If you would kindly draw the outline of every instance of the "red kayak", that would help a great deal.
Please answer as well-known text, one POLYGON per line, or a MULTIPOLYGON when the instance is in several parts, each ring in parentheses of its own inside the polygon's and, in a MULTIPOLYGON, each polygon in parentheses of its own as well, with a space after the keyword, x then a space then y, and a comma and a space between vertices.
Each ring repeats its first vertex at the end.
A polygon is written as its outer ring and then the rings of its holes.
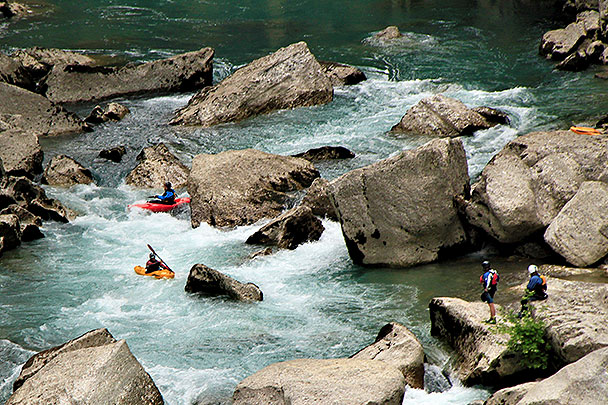
POLYGON ((147 210, 154 212, 168 212, 182 204, 190 203, 190 197, 185 197, 183 198, 177 198, 174 204, 168 204, 152 203, 148 202, 144 203, 139 203, 128 205, 128 208, 139 208, 147 210))

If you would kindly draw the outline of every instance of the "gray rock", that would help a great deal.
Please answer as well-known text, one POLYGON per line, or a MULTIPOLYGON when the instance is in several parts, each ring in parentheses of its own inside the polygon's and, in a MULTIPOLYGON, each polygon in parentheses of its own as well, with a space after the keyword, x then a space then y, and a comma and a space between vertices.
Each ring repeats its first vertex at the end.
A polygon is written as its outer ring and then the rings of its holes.
POLYGON ((390 40, 397 39, 403 36, 399 30, 400 29, 396 26, 389 26, 374 35, 374 38, 381 40, 390 40))
POLYGON ((122 105, 118 103, 113 102, 108 104, 103 108, 99 105, 95 106, 94 108, 87 118, 85 118, 85 121, 92 124, 98 124, 103 123, 109 121, 119 121, 123 119, 130 111, 127 107, 122 105))
POLYGON ((258 230, 247 239, 245 243, 252 244, 275 245, 280 248, 293 249, 304 243, 318 240, 323 232, 324 228, 320 220, 314 216, 311 209, 307 207, 300 206, 292 209, 282 214, 258 230))
POLYGON ((604 404, 608 395, 608 348, 603 348, 590 353, 576 362, 563 368, 553 375, 541 381, 521 385, 501 390, 495 393, 486 401, 486 405, 542 405, 565 404, 604 404))
POLYGON ((257 285, 250 283, 244 284, 232 278, 202 264, 195 264, 190 271, 184 291, 191 293, 199 293, 212 296, 221 296, 226 295, 235 300, 240 301, 263 301, 263 294, 257 285))
MULTIPOLYGON (((480 302, 471 303, 457 298, 440 297, 432 299, 429 305, 431 324, 431 334, 447 341, 458 354, 454 359, 454 370, 459 379, 467 385, 483 384, 497 386, 503 385, 515 375, 525 372, 527 377, 531 379, 535 377, 534 371, 524 369, 521 364, 521 359, 506 347, 510 335, 494 326, 490 326, 482 322, 488 318, 489 311, 487 304, 480 302)), ((500 306, 496 305, 497 313, 500 313, 500 306)), ((499 317, 499 322, 504 322, 499 317)))
POLYGON ((165 182, 169 181, 175 189, 183 188, 187 183, 190 173, 190 169, 180 162, 179 159, 172 154, 164 143, 160 143, 153 146, 144 148, 136 158, 139 163, 126 177, 126 184, 136 187, 145 188, 162 188, 165 182))
POLYGON ((12 2, 0 2, 0 16, 3 16, 5 18, 18 18, 23 17, 31 13, 30 9, 24 4, 17 3, 10 1, 12 2))
POLYGON ((74 52, 51 48, 32 47, 14 52, 11 57, 18 62, 28 71, 32 78, 39 80, 49 73, 53 66, 79 65, 82 66, 93 66, 97 64, 95 60, 88 56, 74 52))
POLYGON ((420 389, 424 388, 424 353, 422 345, 415 335, 404 326, 395 322, 391 322, 383 327, 380 331, 374 343, 350 357, 356 359, 365 359, 383 361, 397 368, 402 372, 406 382, 410 387, 420 389))
POLYGON ((167 59, 159 60, 138 65, 130 64, 123 67, 94 67, 79 65, 55 65, 45 80, 45 89, 44 93, 49 100, 60 103, 71 103, 93 101, 97 101, 119 96, 177 91, 191 91, 211 84, 212 78, 212 59, 215 52, 210 48, 204 48, 198 51, 178 55, 167 59))
POLYGON ((19 219, 16 215, 12 214, 4 214, 0 216, 0 253, 18 247, 21 243, 21 227, 19 219))
POLYGON ((301 205, 311 208, 313 214, 322 218, 327 218, 334 221, 338 221, 337 213, 329 195, 330 191, 329 190, 330 184, 328 180, 321 178, 316 178, 307 190, 305 195, 302 200, 301 205))
POLYGON ((9 130, 0 133, 0 157, 8 175, 15 176, 25 176, 29 178, 33 178, 38 174, 42 173, 43 153, 36 135, 27 132, 16 130, 9 130))
POLYGON ((398 155, 357 170, 352 171, 331 182, 331 198, 336 209, 350 256, 355 263, 373 265, 411 266, 436 260, 441 250, 461 245, 468 241, 454 205, 454 197, 462 197, 468 192, 469 182, 467 163, 463 145, 459 139, 436 139, 419 148, 402 152, 398 155))
POLYGON ((203 154, 197 156, 193 159, 192 168, 188 182, 188 191, 191 197, 192 226, 197 227, 204 221, 214 226, 229 227, 254 223, 263 218, 272 218, 280 215, 288 198, 287 192, 299 190, 307 187, 320 175, 311 163, 303 159, 270 154, 252 149, 228 151, 213 155, 203 154))
POLYGON ((272 364, 245 379, 238 384, 233 395, 234 405, 282 405, 286 404, 297 405, 328 404, 357 404, 400 405, 403 398, 405 383, 402 373, 394 367, 382 362, 371 360, 341 359, 301 359, 272 364))
POLYGON ((282 109, 288 109, 328 103, 333 99, 333 87, 329 79, 322 71, 321 67, 304 42, 299 42, 278 50, 274 53, 256 60, 235 72, 217 85, 203 89, 190 100, 187 106, 178 111, 170 124, 211 126, 220 123, 236 121, 282 109))
POLYGON ((120 341, 63 352, 57 355, 21 385, 7 401, 7 405, 48 403, 61 404, 67 403, 132 405, 137 404, 149 404, 160 405, 164 403, 161 395, 151 378, 131 353, 125 341, 120 341))
POLYGON ((495 124, 491 123, 487 120, 479 113, 469 108, 458 100, 438 94, 431 97, 423 99, 408 110, 399 123, 394 126, 390 131, 397 133, 404 132, 439 137, 454 137, 471 134, 475 131, 489 128, 495 124))
POLYGON ((66 155, 56 155, 51 159, 46 168, 42 179, 43 183, 55 186, 69 187, 78 184, 90 184, 95 182, 89 169, 87 169, 78 162, 66 155))
POLYGON ((539 50, 540 54, 552 59, 561 61, 576 50, 580 44, 584 41, 586 34, 583 23, 574 23, 568 25, 566 28, 549 31, 544 34, 542 38, 539 50))
POLYGON ((308 151, 292 155, 294 157, 302 158, 311 161, 327 160, 336 159, 345 159, 354 158, 355 154, 347 148, 339 146, 335 147, 331 146, 324 146, 324 147, 309 149, 308 151))
POLYGON ((32 80, 25 68, 17 61, 6 55, 0 52, 0 82, 2 82, 29 89, 34 88, 32 80))
POLYGON ((117 163, 121 161, 125 153, 126 155, 126 148, 123 146, 118 146, 112 148, 101 150, 98 156, 105 159, 110 160, 117 163))
POLYGON ((355 67, 335 62, 319 61, 320 64, 323 71, 329 78, 333 86, 353 85, 361 82, 367 80, 365 74, 359 69, 355 67))
POLYGON ((62 107, 53 103, 44 97, 40 95, 12 85, 4 83, 0 83, 0 128, 3 127, 10 129, 18 129, 38 135, 45 135, 49 136, 70 133, 82 132, 88 128, 87 124, 74 114, 69 112, 62 107))

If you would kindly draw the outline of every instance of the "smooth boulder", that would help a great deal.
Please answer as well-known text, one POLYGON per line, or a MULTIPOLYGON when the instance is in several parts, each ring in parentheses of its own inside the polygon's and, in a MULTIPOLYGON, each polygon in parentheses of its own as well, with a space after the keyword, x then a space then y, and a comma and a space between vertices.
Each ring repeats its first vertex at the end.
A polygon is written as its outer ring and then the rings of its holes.
POLYGON ((15 176, 25 176, 32 179, 43 171, 43 153, 38 140, 38 137, 31 133, 17 130, 8 130, 0 133, 0 157, 5 170, 8 175, 15 176))
POLYGON ((190 271, 184 291, 191 293, 198 293, 211 296, 228 296, 233 299, 239 301, 263 301, 263 294, 257 285, 250 283, 242 283, 216 270, 210 268, 202 264, 195 264, 190 271))
POLYGON ((361 70, 355 67, 335 62, 323 61, 319 61, 323 72, 328 76, 333 86, 354 85, 366 80, 367 78, 361 70))
POLYGON ((259 229, 245 241, 249 244, 276 245, 280 248, 293 249, 304 243, 319 240, 324 230, 324 228, 320 220, 314 216, 311 209, 307 207, 301 206, 290 210, 284 213, 259 229))
POLYGON ((410 387, 420 389, 424 388, 424 353, 422 345, 415 335, 404 326, 394 322, 392 322, 382 327, 374 343, 361 350, 351 357, 355 359, 365 359, 381 361, 385 362, 399 369, 402 373, 406 382, 410 387))
POLYGON ((144 148, 136 158, 139 163, 127 176, 125 181, 128 185, 141 188, 162 188, 164 183, 168 181, 172 183, 173 188, 178 189, 186 186, 190 173, 190 169, 178 160, 176 156, 172 154, 164 143, 158 143, 156 145, 144 148))
POLYGON ((382 362, 371 360, 341 359, 299 359, 272 364, 245 379, 238 384, 233 395, 233 405, 272 405, 355 404, 400 405, 403 399, 405 383, 403 375, 397 368, 382 362))
POLYGON ((55 186, 69 187, 78 184, 90 184, 95 182, 91 171, 69 156, 63 155, 56 155, 51 159, 46 168, 42 180, 43 183, 55 186))
POLYGON ((339 219, 350 256, 355 263, 369 265, 385 265, 405 267, 435 261, 442 250, 467 244, 467 237, 454 204, 455 197, 463 198, 468 192, 469 186, 468 167, 462 140, 446 138, 434 140, 419 148, 402 152, 398 155, 347 173, 332 182, 330 195, 339 219))
POLYGON ((436 95, 423 99, 408 110, 399 123, 392 127, 391 132, 396 133, 400 133, 404 132, 437 137, 456 137, 464 135, 470 135, 474 132, 481 129, 486 129, 496 125, 496 121, 489 121, 481 114, 472 109, 468 108, 465 104, 455 99, 447 97, 441 94, 436 95))
POLYGON ((299 42, 278 50, 274 53, 256 60, 236 71, 217 85, 203 89, 191 98, 187 106, 178 111, 170 123, 174 125, 197 125, 208 127, 221 123, 236 121, 282 109, 288 109, 325 104, 333 99, 333 87, 330 80, 322 71, 321 67, 304 42, 299 42))
POLYGON ((273 218, 281 214, 289 197, 287 193, 308 187, 319 174, 312 164, 304 159, 275 155, 252 149, 221 152, 217 154, 198 154, 193 160, 188 185, 188 191, 191 197, 192 226, 197 228, 203 221, 213 226, 229 227, 252 224, 264 218, 273 218))
POLYGON ((80 65, 55 65, 45 79, 44 84, 44 95, 51 101, 61 103, 70 103, 96 101, 119 96, 177 91, 192 91, 210 85, 212 81, 212 62, 214 50, 210 48, 204 48, 198 51, 178 55, 165 59, 136 65, 132 63, 122 67, 104 67, 80 65))

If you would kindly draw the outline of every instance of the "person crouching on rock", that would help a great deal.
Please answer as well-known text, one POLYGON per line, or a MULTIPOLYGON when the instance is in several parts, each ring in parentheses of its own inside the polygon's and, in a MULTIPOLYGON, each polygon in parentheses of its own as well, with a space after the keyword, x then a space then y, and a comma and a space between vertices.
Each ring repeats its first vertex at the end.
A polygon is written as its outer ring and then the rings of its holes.
POLYGON ((152 203, 155 203, 166 204, 170 205, 175 204, 176 193, 175 192, 172 188, 172 186, 170 182, 166 182, 165 184, 164 182, 164 193, 161 195, 152 196, 152 198, 156 198, 158 200, 152 200, 148 202, 152 203))
POLYGON ((484 273, 480 277, 480 282, 485 290, 481 295, 481 300, 488 303, 490 311, 490 318, 484 322, 492 324, 496 324, 496 312, 494 302, 494 296, 497 290, 498 280, 499 282, 499 276, 496 270, 492 269, 488 261, 482 262, 482 266, 484 273))
POLYGON ((165 269, 169 270, 169 268, 163 263, 157 259, 154 253, 150 253, 149 258, 149 259, 146 264, 146 274, 161 270, 161 269, 165 269))
POLYGON ((532 263, 528 268, 528 272, 530 276, 530 279, 521 302, 521 309, 517 318, 521 318, 525 312, 529 309, 527 303, 533 301, 540 301, 545 300, 549 297, 546 292, 547 288, 547 280, 546 276, 540 275, 538 272, 538 267, 532 263))

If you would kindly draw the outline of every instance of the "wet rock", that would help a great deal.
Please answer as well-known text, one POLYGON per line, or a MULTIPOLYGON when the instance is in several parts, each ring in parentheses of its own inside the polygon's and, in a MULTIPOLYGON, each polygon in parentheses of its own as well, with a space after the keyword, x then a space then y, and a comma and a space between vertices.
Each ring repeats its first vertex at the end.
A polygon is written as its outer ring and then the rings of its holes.
POLYGON ((396 368, 383 362, 371 360, 341 359, 301 359, 272 364, 245 379, 238 384, 233 395, 234 405, 252 405, 256 404, 275 405, 290 404, 295 405, 330 404, 345 403, 345 398, 352 404, 400 405, 403 398, 405 383, 402 373, 396 368))
POLYGON ((321 67, 304 42, 300 42, 278 50, 274 53, 256 60, 235 72, 217 85, 203 89, 190 100, 187 106, 178 111, 170 123, 174 125, 199 125, 207 127, 221 123, 236 121, 282 109, 288 109, 328 103, 333 99, 333 87, 329 79, 322 71, 321 67))
POLYGON ((254 223, 263 218, 272 218, 280 215, 288 198, 288 192, 307 188, 320 175, 311 163, 303 159, 270 154, 252 149, 228 151, 213 155, 203 154, 196 156, 193 160, 191 173, 188 182, 188 191, 191 197, 192 226, 197 227, 204 221, 214 226, 229 227, 254 223))
POLYGON ((245 242, 249 244, 275 245, 280 248, 293 249, 304 243, 318 240, 323 232, 324 228, 320 220, 314 216, 310 208, 300 206, 286 212, 265 225, 249 237, 245 242))
POLYGON ((263 301, 263 294, 257 285, 250 283, 244 284, 232 278, 202 264, 195 264, 190 271, 184 291, 191 293, 199 293, 211 296, 221 296, 225 295, 237 301, 263 301))
POLYGON ((585 267, 593 264, 608 255, 608 236, 605 232, 608 228, 608 184, 603 182, 584 182, 576 194, 563 208, 548 227, 544 236, 547 243, 554 251, 562 256, 570 263, 579 267, 585 267))
POLYGON ((42 169, 43 153, 38 140, 37 136, 31 133, 17 130, 9 130, 0 133, 0 157, 4 166, 6 173, 12 176, 25 176, 32 179, 38 174, 42 173, 42 169))
POLYGON ((136 187, 145 188, 162 188, 165 182, 170 181, 174 189, 183 188, 187 183, 190 173, 190 169, 180 162, 178 158, 172 154, 164 143, 159 143, 153 146, 144 148, 136 158, 139 163, 126 177, 126 184, 136 187))
POLYGON ((566 28, 553 30, 548 32, 543 35, 539 51, 541 55, 547 56, 549 58, 560 61, 565 59, 569 55, 575 51, 584 40, 586 36, 583 23, 574 23, 568 25, 566 28))
POLYGON ((363 349, 351 357, 355 359, 365 359, 383 361, 397 368, 402 372, 406 382, 410 387, 420 389, 424 388, 424 353, 422 345, 415 335, 404 326, 395 322, 391 322, 383 327, 380 331, 376 339, 375 343, 363 349))
MULTIPOLYGON (((494 326, 490 326, 482 322, 490 316, 487 304, 480 302, 471 303, 457 298, 440 297, 432 299, 429 305, 431 321, 431 334, 448 342, 458 354, 454 360, 454 370, 459 379, 467 385, 484 384, 496 386, 503 386, 519 376, 530 379, 536 378, 535 371, 523 369, 519 356, 508 350, 507 345, 510 335, 494 326)), ((500 306, 496 305, 497 313, 501 313, 500 306)))
POLYGON ((359 69, 355 67, 335 62, 319 61, 323 72, 328 76, 333 86, 354 85, 366 80, 367 79, 364 73, 359 69))
POLYGON ((0 211, 0 215, 9 214, 15 214, 19 219, 21 234, 21 239, 23 242, 27 242, 45 237, 40 228, 42 225, 42 219, 39 217, 33 214, 23 207, 15 203, 13 203, 0 211))
POLYGON ((250 260, 252 260, 258 257, 271 255, 273 254, 273 250, 271 247, 267 247, 267 248, 257 251, 248 256, 250 260))
POLYGON ((23 17, 27 15, 31 12, 27 6, 23 4, 18 3, 12 2, 0 2, 0 16, 7 18, 16 18, 23 17))
POLYGON ((33 89, 33 83, 31 78, 26 70, 19 62, 0 52, 0 81, 9 84, 28 89, 33 89))
POLYGON ((374 35, 374 38, 381 40, 390 40, 397 39, 403 36, 399 30, 400 29, 396 26, 389 26, 374 35))
POLYGON ((490 128, 496 124, 487 120, 479 113, 467 107, 458 100, 438 94, 428 98, 423 99, 414 106, 408 110, 399 123, 392 128, 391 132, 401 133, 402 132, 439 137, 456 137, 464 135, 470 135, 477 130, 490 128))
POLYGON ((300 205, 308 207, 311 209, 313 214, 322 218, 327 218, 334 221, 338 221, 337 213, 331 201, 329 187, 329 181, 322 178, 316 178, 307 190, 305 195, 300 205))
POLYGON ((529 383, 508 388, 496 392, 486 401, 485 405, 533 405, 568 404, 604 404, 608 395, 608 348, 603 348, 590 353, 576 362, 563 368, 553 375, 541 381, 529 383))
POLYGON ((50 359, 45 359, 42 367, 26 379, 8 400, 7 404, 70 403, 75 402, 90 404, 98 404, 107 403, 128 405, 135 404, 164 404, 162 396, 150 377, 131 353, 125 341, 120 341, 87 345, 77 349, 61 351, 50 359))
POLYGON ((21 244, 21 227, 19 219, 16 215, 12 214, 4 214, 0 216, 0 240, 1 242, 0 253, 9 250, 13 249, 17 247, 21 244))
POLYGON ((62 107, 53 103, 44 97, 19 87, 4 83, 0 83, 0 127, 4 127, 10 129, 18 129, 38 135, 45 135, 49 136, 77 132, 81 132, 87 129, 87 124, 74 114, 69 112, 62 107))
POLYGON ((4 210, 6 208, 12 205, 16 204, 16 200, 12 194, 8 193, 4 190, 0 189, 0 209, 4 210))
POLYGON ((123 67, 94 67, 79 65, 55 65, 44 81, 44 93, 49 100, 60 103, 71 103, 93 101, 97 101, 119 96, 177 91, 192 91, 211 84, 212 78, 212 59, 215 52, 210 48, 204 48, 198 51, 178 55, 167 59, 159 60, 138 65, 130 64, 123 67))
POLYGON ((435 261, 442 250, 466 244, 467 238, 454 205, 455 196, 464 197, 468 192, 469 182, 467 162, 463 145, 459 139, 436 139, 417 149, 404 151, 398 155, 350 172, 331 182, 331 199, 337 211, 342 230, 351 259, 357 264, 377 265, 408 266, 435 261))
POLYGON ((126 154, 126 148, 123 146, 118 146, 112 148, 101 150, 98 156, 105 159, 110 160, 117 163, 121 161, 123 156, 126 154))
POLYGON ((587 55, 584 51, 577 51, 567 56, 564 60, 557 64, 555 68, 559 70, 578 72, 587 69, 590 64, 590 61, 587 55))
POLYGON ((11 57, 23 65, 30 75, 37 81, 41 79, 50 72, 53 66, 65 66, 69 65, 90 66, 96 65, 96 61, 92 58, 88 56, 74 52, 51 48, 32 47, 14 52, 11 57))
POLYGON ((95 106, 87 118, 85 118, 85 121, 92 124, 98 124, 103 123, 109 121, 119 121, 123 119, 130 111, 127 107, 122 105, 118 103, 108 103, 104 109, 99 105, 95 106))
POLYGON ((315 161, 337 159, 345 159, 354 158, 355 154, 351 151, 344 147, 338 146, 337 147, 331 146, 325 146, 323 147, 310 149, 305 152, 292 155, 294 157, 302 158, 311 161, 315 161))
POLYGON ((510 125, 510 120, 507 114, 500 110, 489 107, 481 106, 483 107, 478 107, 472 108, 472 112, 473 111, 479 114, 487 121, 490 126, 499 125, 510 125))
POLYGON ((75 214, 65 207, 57 200, 47 197, 45 191, 26 177, 11 177, 8 181, 5 191, 13 196, 17 203, 25 208, 33 214, 45 220, 54 220, 60 222, 67 223, 75 214))
POLYGON ((46 167, 42 180, 44 184, 67 187, 78 184, 90 184, 95 182, 89 169, 87 169, 78 162, 66 155, 58 155, 53 157, 46 167))

